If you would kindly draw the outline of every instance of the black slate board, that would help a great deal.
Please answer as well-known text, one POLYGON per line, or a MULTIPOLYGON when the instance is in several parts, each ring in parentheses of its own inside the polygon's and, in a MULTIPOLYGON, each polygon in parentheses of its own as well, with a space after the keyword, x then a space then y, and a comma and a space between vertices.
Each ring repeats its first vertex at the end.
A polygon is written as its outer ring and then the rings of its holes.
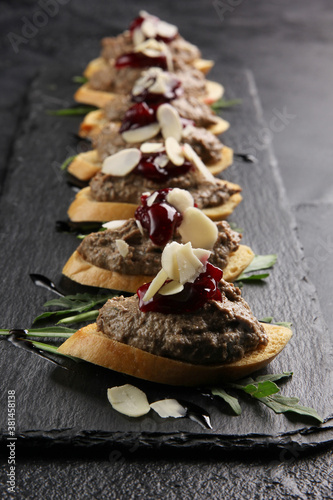
MULTIPOLYGON (((245 286, 243 295, 259 318, 272 315, 278 320, 293 321, 294 337, 282 354, 267 370, 274 372, 294 370, 293 380, 283 385, 283 394, 299 396, 302 404, 314 407, 327 420, 319 429, 308 422, 273 414, 264 407, 244 401, 242 417, 232 417, 222 404, 213 403, 195 390, 164 387, 134 380, 135 384, 147 392, 151 400, 168 396, 189 400, 206 408, 211 415, 214 430, 202 430, 198 424, 189 420, 162 420, 152 415, 134 421, 113 411, 106 399, 106 388, 133 380, 128 377, 84 363, 69 366, 69 370, 60 369, 37 357, 17 349, 5 342, 0 343, 2 364, 0 370, 2 395, 12 388, 16 390, 18 435, 26 445, 72 444, 90 446, 108 442, 127 447, 219 447, 234 448, 281 446, 287 442, 295 442, 304 446, 311 446, 332 440, 332 388, 330 382, 331 353, 329 332, 321 320, 315 291, 302 270, 302 255, 294 233, 294 223, 288 208, 275 161, 269 145, 261 146, 256 152, 258 164, 250 164, 237 161, 224 177, 243 186, 244 200, 231 219, 245 229, 244 241, 258 253, 279 253, 279 262, 265 285, 245 286)), ((22 121, 22 126, 7 173, 1 201, 1 276, 2 304, 1 327, 27 327, 41 310, 41 305, 53 295, 34 286, 27 275, 31 272, 41 273, 59 282, 61 268, 78 243, 74 236, 54 232, 55 220, 65 218, 67 208, 75 193, 66 183, 58 168, 64 158, 83 149, 84 143, 77 143, 73 135, 81 119, 48 116, 44 110, 70 105, 75 86, 70 83, 70 77, 80 72, 64 64, 62 68, 47 69, 33 83, 22 121)), ((242 97, 242 105, 224 114, 233 125, 225 136, 226 143, 240 153, 252 148, 248 136, 261 137, 264 126, 255 85, 250 72, 234 72, 223 69, 223 83, 228 90, 228 98, 242 97)), ((5 406, 0 409, 1 433, 4 440, 6 431, 5 406)))

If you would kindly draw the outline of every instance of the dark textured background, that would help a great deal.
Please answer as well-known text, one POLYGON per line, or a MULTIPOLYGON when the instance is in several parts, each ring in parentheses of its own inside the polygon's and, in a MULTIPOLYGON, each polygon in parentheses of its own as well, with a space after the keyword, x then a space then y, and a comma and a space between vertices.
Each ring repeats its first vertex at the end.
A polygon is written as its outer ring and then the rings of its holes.
MULTIPOLYGON (((329 2, 257 2, 244 2, 220 2, 219 9, 229 7, 221 20, 211 2, 186 2, 142 3, 143 7, 179 25, 184 36, 199 45, 205 56, 214 58, 217 66, 212 75, 221 74, 221 66, 248 67, 254 72, 267 123, 282 109, 295 116, 283 130, 273 134, 272 140, 290 203, 294 209, 299 229, 299 234, 310 269, 310 277, 317 287, 324 317, 330 326, 332 319, 332 268, 330 264, 332 249, 332 203, 331 160, 332 68, 330 61, 332 50, 331 22, 333 17, 329 2)), ((76 497, 115 498, 146 497, 195 498, 226 495, 233 496, 272 498, 281 497, 305 498, 310 495, 329 498, 328 473, 331 464, 331 454, 324 451, 305 457, 295 446, 272 455, 258 455, 245 458, 224 455, 220 458, 172 457, 176 464, 162 458, 117 454, 97 456, 97 452, 83 461, 78 458, 64 461, 64 452, 59 459, 35 455, 23 466, 27 459, 22 452, 18 473, 19 497, 34 498, 38 490, 41 497, 56 497, 62 493, 70 497, 70 491, 77 487, 76 497)), ((5 169, 19 125, 24 117, 29 82, 38 68, 67 59, 71 53, 76 66, 84 63, 98 53, 98 40, 103 35, 119 32, 136 13, 138 3, 100 2, 96 5, 72 0, 59 8, 59 12, 25 44, 20 45, 18 54, 14 54, 6 36, 9 31, 20 34, 24 15, 30 19, 39 8, 36 2, 17 2, 14 9, 10 3, 2 3, 1 21, 3 50, 1 61, 1 73, 6 75, 1 84, 0 100, 2 115, 1 173, 5 169)), ((58 107, 50 92, 49 106, 58 107)), ((2 224, 2 235, 11 229, 2 224)), ((259 149, 265 138, 261 136, 257 142, 259 149)), ((61 161, 64 155, 61 151, 56 161, 61 161)), ((23 305, 29 308, 29 296, 23 305)))

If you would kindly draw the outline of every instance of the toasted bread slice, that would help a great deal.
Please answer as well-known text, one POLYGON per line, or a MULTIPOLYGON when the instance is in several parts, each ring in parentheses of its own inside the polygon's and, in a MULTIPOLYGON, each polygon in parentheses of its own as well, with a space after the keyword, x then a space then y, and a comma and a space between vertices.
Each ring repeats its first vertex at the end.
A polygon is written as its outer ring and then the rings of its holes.
POLYGON ((97 329, 96 322, 79 330, 64 342, 58 349, 60 353, 79 358, 100 366, 142 379, 164 384, 188 386, 202 386, 216 384, 220 382, 240 379, 268 365, 284 348, 292 336, 292 330, 281 326, 267 324, 263 325, 268 336, 268 342, 266 346, 261 345, 257 350, 247 353, 241 360, 230 363, 210 366, 196 365, 155 355, 134 347, 121 343, 106 336, 97 329))
MULTIPOLYGON (((71 256, 65 265, 62 271, 64 275, 74 281, 83 285, 118 290, 135 293, 140 286, 154 279, 155 275, 127 275, 101 268, 94 265, 85 260, 76 250, 71 256)), ((254 255, 253 251, 248 247, 244 245, 240 245, 238 249, 230 255, 227 266, 223 270, 223 278, 227 281, 232 281, 243 272, 253 259, 254 255)))
MULTIPOLYGON (((70 164, 67 170, 73 176, 83 181, 89 181, 96 173, 100 171, 102 167, 102 163, 99 159, 96 149, 88 152, 78 154, 70 164)), ((207 166, 208 169, 214 176, 220 173, 231 165, 233 161, 233 150, 227 146, 223 146, 221 156, 221 160, 213 164, 207 166)))
MULTIPOLYGON (((110 123, 102 109, 98 109, 90 112, 84 117, 83 121, 80 126, 79 131, 79 136, 83 138, 88 138, 93 139, 100 133, 104 126, 110 123)), ((218 116, 218 122, 206 129, 215 135, 219 135, 229 129, 230 123, 223 119, 218 116)), ((121 122, 114 122, 119 123, 119 127, 121 122)))
MULTIPOLYGON (((106 104, 117 97, 117 94, 110 92, 92 89, 87 82, 78 88, 78 89, 74 95, 74 98, 77 102, 94 106, 101 108, 105 107, 106 104)), ((199 99, 208 104, 210 104, 220 99, 224 93, 224 89, 222 85, 218 83, 207 80, 206 83, 206 93, 199 99)))
MULTIPOLYGON (((113 220, 127 219, 134 216, 137 205, 128 203, 114 202, 102 202, 94 200, 91 195, 90 187, 86 187, 79 191, 68 209, 68 217, 73 222, 105 222, 113 220)), ((234 209, 241 201, 242 197, 238 192, 231 196, 227 202, 222 205, 216 207, 208 208, 202 210, 205 214, 213 220, 221 220, 226 218, 232 213, 234 209)), ((231 187, 238 186, 229 182, 225 181, 231 187)))
MULTIPOLYGON (((98 57, 89 62, 86 68, 83 73, 84 76, 89 79, 96 72, 106 68, 108 65, 107 61, 103 57, 98 57)), ((196 69, 200 70, 203 74, 207 74, 214 65, 214 61, 199 58, 194 60, 192 64, 196 69)))

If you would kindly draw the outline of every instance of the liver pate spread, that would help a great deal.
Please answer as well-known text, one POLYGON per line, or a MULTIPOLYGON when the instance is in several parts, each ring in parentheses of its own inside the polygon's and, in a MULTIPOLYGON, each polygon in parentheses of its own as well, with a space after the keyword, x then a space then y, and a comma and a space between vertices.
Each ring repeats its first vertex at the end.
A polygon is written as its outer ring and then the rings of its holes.
POLYGON ((97 319, 97 326, 106 336, 120 342, 146 351, 156 355, 196 364, 210 365, 230 362, 240 359, 248 352, 267 344, 267 337, 263 328, 253 315, 248 305, 241 297, 239 289, 223 280, 221 282, 222 302, 210 301, 201 308, 190 314, 164 314, 156 312, 142 313, 138 307, 138 297, 117 297, 109 300, 102 308, 97 319))
POLYGON ((148 191, 152 192, 162 188, 173 187, 177 187, 188 190, 191 194, 199 209, 219 206, 227 202, 232 195, 241 191, 241 188, 232 188, 224 181, 217 179, 210 181, 198 174, 196 170, 191 170, 184 175, 172 178, 163 182, 163 185, 157 183, 142 176, 131 173, 124 177, 118 177, 100 172, 95 175, 90 181, 91 195, 94 200, 99 201, 140 204, 141 194, 148 191))
MULTIPOLYGON (((131 218, 122 226, 116 229, 90 234, 85 237, 78 248, 80 255, 88 262, 98 267, 128 275, 153 275, 158 273, 161 267, 161 258, 162 248, 153 244, 149 238, 147 233, 144 229, 144 235, 140 232, 134 218, 131 218), (122 257, 118 250, 116 243, 116 239, 122 239, 129 245, 128 249, 128 253, 126 257, 122 257)), ((218 236, 209 261, 214 265, 222 269, 226 267, 230 253, 237 250, 241 236, 238 232, 232 231, 227 221, 217 222, 218 236)), ((181 242, 180 236, 176 233, 174 240, 181 242)))

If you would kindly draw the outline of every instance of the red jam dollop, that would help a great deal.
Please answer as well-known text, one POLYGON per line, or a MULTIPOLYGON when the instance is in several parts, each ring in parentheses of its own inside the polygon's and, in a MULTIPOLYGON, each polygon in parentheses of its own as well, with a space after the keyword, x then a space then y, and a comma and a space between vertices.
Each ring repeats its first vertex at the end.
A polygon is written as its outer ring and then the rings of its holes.
POLYGON ((188 282, 184 284, 184 289, 179 293, 172 295, 164 296, 158 293, 147 302, 143 302, 143 298, 151 283, 146 283, 137 290, 137 294, 139 298, 139 309, 143 312, 158 312, 166 314, 191 313, 197 310, 210 300, 222 301, 222 296, 218 284, 223 275, 223 271, 207 262, 205 271, 199 275, 193 283, 188 282))
POLYGON ((145 102, 140 102, 130 107, 126 112, 121 125, 119 132, 122 133, 128 130, 132 130, 148 125, 157 121, 156 116, 157 106, 150 106, 145 102))
POLYGON ((168 180, 172 178, 178 177, 185 174, 193 168, 192 163, 187 160, 184 161, 183 165, 179 166, 174 165, 169 159, 167 164, 163 167, 159 165, 159 161, 158 159, 166 156, 166 153, 162 151, 163 152, 151 153, 143 153, 140 161, 138 165, 133 169, 132 173, 142 176, 157 183, 163 183, 168 180))
POLYGON ((160 55, 155 57, 150 57, 140 52, 132 52, 121 55, 117 58, 115 62, 115 68, 120 69, 126 67, 136 68, 159 67, 166 71, 167 67, 167 58, 165 54, 160 55))
POLYGON ((166 188, 157 191, 157 195, 152 205, 148 207, 147 202, 149 195, 141 195, 141 205, 136 210, 135 215, 135 219, 139 221, 144 229, 146 229, 153 243, 158 246, 165 246, 173 237, 175 230, 181 223, 183 218, 180 212, 166 201, 166 197, 173 188, 166 188))

